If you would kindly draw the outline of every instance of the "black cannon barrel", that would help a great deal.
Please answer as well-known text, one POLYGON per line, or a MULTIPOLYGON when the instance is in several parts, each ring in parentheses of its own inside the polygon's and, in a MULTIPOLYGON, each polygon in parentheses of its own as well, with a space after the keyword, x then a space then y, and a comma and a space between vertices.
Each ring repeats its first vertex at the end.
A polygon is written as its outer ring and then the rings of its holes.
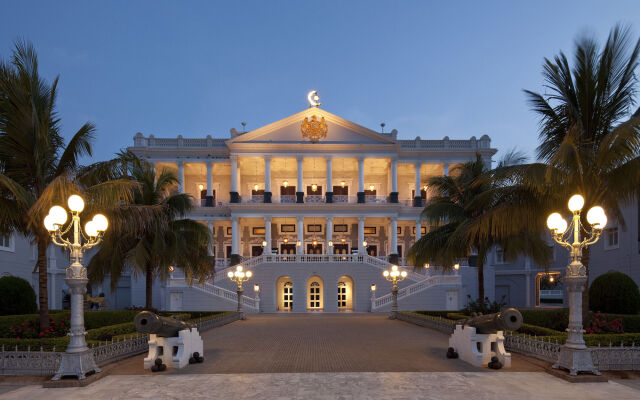
POLYGON ((521 327, 523 320, 521 313, 516 308, 509 308, 501 312, 493 314, 481 315, 465 320, 463 324, 468 326, 475 327, 477 333, 484 334, 490 334, 499 331, 509 330, 514 331, 521 327))
POLYGON ((134 319, 134 326, 136 330, 141 333, 154 334, 161 337, 177 337, 180 330, 191 329, 191 325, 185 322, 173 318, 163 317, 149 311, 143 311, 138 313, 134 319))

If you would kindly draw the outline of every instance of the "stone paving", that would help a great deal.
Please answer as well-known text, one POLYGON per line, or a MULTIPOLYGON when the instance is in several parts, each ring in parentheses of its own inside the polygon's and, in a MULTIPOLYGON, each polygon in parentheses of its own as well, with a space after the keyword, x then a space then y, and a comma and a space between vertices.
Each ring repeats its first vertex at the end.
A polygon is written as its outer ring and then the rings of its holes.
POLYGON ((36 398, 59 399, 187 399, 215 398, 236 399, 462 399, 469 397, 475 400, 509 398, 532 399, 639 399, 639 388, 611 381, 604 383, 569 383, 543 372, 543 363, 513 354, 513 369, 495 371, 473 367, 459 360, 446 359, 447 335, 405 322, 389 320, 381 314, 277 314, 272 315, 249 315, 249 320, 236 322, 204 333, 205 363, 154 374, 142 369, 142 355, 106 366, 104 378, 83 388, 45 389, 39 385, 31 384, 0 394, 0 399, 22 400, 36 398))
MULTIPOLYGON (((203 333, 205 363, 164 373, 196 374, 205 373, 283 373, 306 372, 406 372, 485 371, 485 369, 476 368, 460 360, 447 359, 445 355, 449 337, 439 332, 405 322, 390 320, 384 314, 354 313, 350 314, 285 314, 249 315, 247 320, 239 321, 203 333)), ((120 362, 115 374, 152 374, 142 369, 142 355, 120 362)), ((542 371, 541 367, 527 358, 514 355, 512 371, 542 371)))

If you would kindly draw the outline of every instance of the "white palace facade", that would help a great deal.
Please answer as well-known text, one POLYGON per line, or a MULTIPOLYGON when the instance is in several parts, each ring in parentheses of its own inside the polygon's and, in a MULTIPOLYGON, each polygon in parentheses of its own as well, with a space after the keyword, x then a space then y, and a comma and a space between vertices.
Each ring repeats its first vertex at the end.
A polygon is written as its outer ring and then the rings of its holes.
MULTIPOLYGON (((396 130, 387 133, 374 131, 330 113, 315 105, 296 114, 249 132, 231 131, 230 138, 158 138, 137 133, 130 151, 154 164, 157 170, 168 168, 174 170, 179 178, 178 191, 193 195, 195 206, 188 217, 206 223, 214 237, 210 253, 217 259, 215 279, 204 284, 188 285, 178 269, 159 289, 159 308, 177 310, 234 309, 236 300, 235 285, 226 278, 227 270, 240 263, 254 274, 246 285, 243 302, 247 311, 275 312, 280 311, 384 311, 390 308, 390 286, 381 273, 393 264, 406 265, 405 254, 414 242, 429 230, 428 224, 421 221, 420 214, 432 193, 426 184, 429 177, 448 174, 452 167, 481 155, 489 166, 496 150, 491 148, 489 136, 464 140, 422 140, 398 140, 396 130)), ((457 272, 444 273, 436 268, 419 273, 407 266, 408 278, 400 284, 399 303, 401 309, 457 309, 465 304, 467 295, 475 292, 476 273, 474 268, 463 265, 457 272)))

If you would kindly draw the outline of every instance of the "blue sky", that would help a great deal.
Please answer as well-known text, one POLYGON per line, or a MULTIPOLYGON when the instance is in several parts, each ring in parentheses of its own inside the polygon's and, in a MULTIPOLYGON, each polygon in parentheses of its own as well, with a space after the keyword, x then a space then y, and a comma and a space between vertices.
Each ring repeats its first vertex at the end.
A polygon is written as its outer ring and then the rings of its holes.
POLYGON ((66 138, 86 121, 93 121, 98 129, 93 159, 109 159, 115 151, 130 145, 136 131, 163 137, 205 137, 228 137, 229 129, 245 121, 251 130, 306 108, 306 92, 317 88, 326 110, 378 131, 380 122, 386 122, 386 130, 398 129, 400 138, 466 138, 488 134, 501 152, 516 147, 533 156, 537 141, 537 118, 528 108, 522 88, 542 91, 541 65, 544 57, 552 57, 562 50, 571 55, 574 37, 585 32, 603 40, 615 22, 630 24, 637 39, 639 32, 640 1, 376 1, 231 1, 227 2, 163 1, 1 1, 3 18, 0 27, 0 58, 8 58, 15 38, 22 37, 33 42, 39 52, 41 72, 51 80, 59 73, 59 110, 66 138))

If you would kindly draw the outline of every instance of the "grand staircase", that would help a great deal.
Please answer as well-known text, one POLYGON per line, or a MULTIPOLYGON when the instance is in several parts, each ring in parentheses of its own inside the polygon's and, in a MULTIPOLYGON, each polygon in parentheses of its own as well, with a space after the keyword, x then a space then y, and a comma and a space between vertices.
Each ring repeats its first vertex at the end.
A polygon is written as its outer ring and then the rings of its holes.
MULTIPOLYGON (((245 270, 255 270, 265 265, 276 263, 316 263, 359 263, 368 265, 381 271, 390 269, 392 264, 383 259, 367 255, 351 254, 353 255, 331 254, 314 255, 308 254, 290 255, 263 255, 243 260, 242 265, 245 270)), ((411 266, 403 269, 407 272, 407 280, 414 282, 398 290, 398 301, 439 285, 461 285, 461 275, 427 275, 414 272, 411 266)), ((191 287, 206 294, 220 298, 237 305, 237 292, 215 285, 216 282, 228 280, 227 273, 235 270, 236 266, 229 266, 216 272, 212 280, 203 284, 195 284, 191 287)), ((371 300, 371 310, 376 311, 386 306, 392 302, 392 296, 390 293, 371 300)), ((248 311, 259 311, 259 299, 243 295, 242 299, 243 305, 248 311)), ((171 277, 172 285, 181 286, 187 285, 183 277, 171 277)))

